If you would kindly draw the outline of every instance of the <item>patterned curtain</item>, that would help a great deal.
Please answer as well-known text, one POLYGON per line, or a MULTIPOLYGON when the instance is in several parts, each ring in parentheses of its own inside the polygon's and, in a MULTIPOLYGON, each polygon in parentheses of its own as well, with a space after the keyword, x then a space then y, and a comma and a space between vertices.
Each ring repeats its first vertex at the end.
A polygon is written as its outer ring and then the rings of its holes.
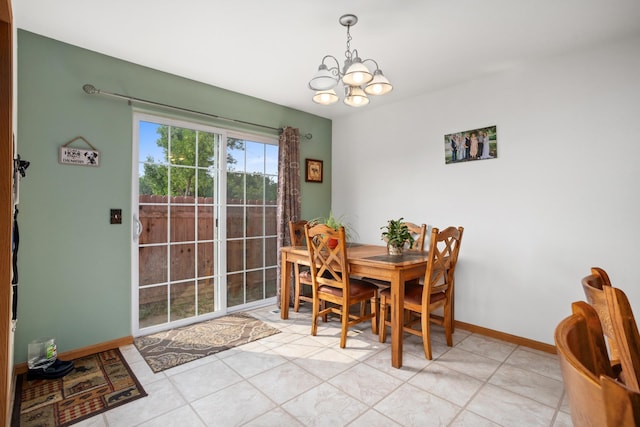
MULTIPOLYGON (((299 129, 289 127, 285 127, 280 135, 279 142, 278 185, 277 224, 277 305, 280 306, 281 286, 281 263, 280 248, 291 244, 288 225, 289 221, 300 221, 301 210, 300 171, 299 144, 299 129)), ((294 294, 293 289, 290 292, 290 303, 292 303, 294 294)), ((291 283, 293 288, 294 281, 292 279, 291 283)))

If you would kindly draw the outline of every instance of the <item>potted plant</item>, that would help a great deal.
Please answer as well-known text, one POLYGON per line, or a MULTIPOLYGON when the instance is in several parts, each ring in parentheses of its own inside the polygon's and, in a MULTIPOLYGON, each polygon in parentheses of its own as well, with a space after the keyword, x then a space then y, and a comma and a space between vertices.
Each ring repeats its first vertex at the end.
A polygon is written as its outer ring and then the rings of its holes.
POLYGON ((413 243, 414 239, 407 226, 403 221, 404 217, 397 220, 389 220, 387 225, 380 228, 384 230, 381 235, 382 240, 386 241, 389 255, 402 255, 403 246, 408 242, 410 247, 413 243))
MULTIPOLYGON (((344 219, 344 216, 334 216, 331 210, 328 217, 324 217, 316 218, 310 221, 313 225, 320 224, 324 224, 329 227, 337 230, 341 227, 345 227, 345 233, 347 241, 350 241, 352 236, 352 232, 350 227, 344 219)), ((336 247, 338 243, 336 239, 330 239, 328 243, 329 247, 332 249, 336 247)))

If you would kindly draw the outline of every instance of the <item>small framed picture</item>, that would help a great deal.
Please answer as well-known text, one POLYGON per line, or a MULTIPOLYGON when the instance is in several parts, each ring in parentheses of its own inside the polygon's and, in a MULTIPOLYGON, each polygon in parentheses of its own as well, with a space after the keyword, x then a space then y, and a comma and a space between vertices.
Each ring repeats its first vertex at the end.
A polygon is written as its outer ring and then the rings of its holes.
POLYGON ((306 177, 305 182, 312 182, 323 183, 323 161, 315 159, 306 159, 306 177))

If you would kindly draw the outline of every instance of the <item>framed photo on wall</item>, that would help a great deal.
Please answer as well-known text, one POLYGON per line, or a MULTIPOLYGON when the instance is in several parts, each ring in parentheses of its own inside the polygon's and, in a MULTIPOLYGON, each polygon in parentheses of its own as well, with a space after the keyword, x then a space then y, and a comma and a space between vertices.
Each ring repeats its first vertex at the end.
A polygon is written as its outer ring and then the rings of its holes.
POLYGON ((487 127, 464 131, 448 134, 444 136, 445 164, 465 162, 479 160, 494 159, 498 157, 497 125, 487 127))
POLYGON ((312 182, 323 183, 323 160, 312 159, 306 158, 306 177, 305 182, 312 182))

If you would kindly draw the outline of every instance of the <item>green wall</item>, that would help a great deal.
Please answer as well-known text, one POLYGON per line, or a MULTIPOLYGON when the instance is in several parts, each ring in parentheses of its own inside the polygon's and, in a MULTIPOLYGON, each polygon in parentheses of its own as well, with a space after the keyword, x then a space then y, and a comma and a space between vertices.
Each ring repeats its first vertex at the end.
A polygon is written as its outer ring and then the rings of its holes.
MULTIPOLYGON (((331 200, 331 121, 323 118, 137 65, 19 30, 18 35, 18 118, 17 153, 31 164, 20 184, 19 212, 18 221, 20 226, 18 323, 15 338, 15 363, 26 362, 27 342, 43 336, 55 336, 59 353, 131 335, 131 253, 132 107, 122 100, 85 94, 82 85, 89 82, 99 89, 273 127, 293 126, 314 136, 310 141, 301 138, 302 171, 306 157, 325 160, 324 182, 320 184, 305 183, 302 177, 303 217, 312 218, 326 214, 331 200), (62 165, 58 163, 58 147, 77 136, 82 136, 101 152, 100 167, 62 165), (123 225, 109 225, 109 208, 122 208, 123 225)), ((199 116, 190 118, 216 126, 230 128, 229 123, 208 121, 199 116)), ((264 130, 245 128, 260 134, 264 130)))

